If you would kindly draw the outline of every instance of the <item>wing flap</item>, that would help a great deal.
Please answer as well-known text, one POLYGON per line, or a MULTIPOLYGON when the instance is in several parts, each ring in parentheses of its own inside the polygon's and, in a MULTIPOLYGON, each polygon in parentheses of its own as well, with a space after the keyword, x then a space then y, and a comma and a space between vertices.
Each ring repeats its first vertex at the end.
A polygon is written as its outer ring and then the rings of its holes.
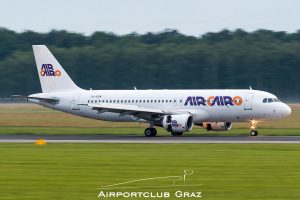
POLYGON ((105 110, 105 112, 113 112, 120 113, 125 112, 129 113, 140 112, 150 113, 161 114, 165 114, 165 112, 159 109, 149 108, 133 105, 114 104, 107 104, 103 103, 101 104, 86 104, 91 107, 92 107, 93 110, 99 110, 97 111, 105 110))
POLYGON ((90 107, 93 109, 91 110, 96 110, 100 113, 109 112, 115 113, 119 113, 120 116, 131 115, 140 118, 150 120, 161 116, 170 114, 174 114, 173 112, 161 110, 162 109, 149 108, 135 105, 117 104, 102 103, 100 104, 82 104, 80 105, 85 105, 90 107))

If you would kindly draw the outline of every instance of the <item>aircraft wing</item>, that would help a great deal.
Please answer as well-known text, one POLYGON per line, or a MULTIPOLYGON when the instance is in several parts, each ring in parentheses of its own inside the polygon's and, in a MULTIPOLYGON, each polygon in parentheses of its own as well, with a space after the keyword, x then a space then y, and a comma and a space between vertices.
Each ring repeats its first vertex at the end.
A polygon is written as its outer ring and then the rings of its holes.
POLYGON ((164 115, 175 114, 177 113, 175 112, 162 110, 160 109, 151 108, 143 107, 135 105, 114 104, 106 103, 102 103, 100 104, 82 104, 80 105, 85 105, 90 107, 94 110, 96 110, 100 113, 108 112, 119 113, 121 117, 122 116, 127 115, 131 115, 141 119, 150 120, 154 120, 152 119, 158 118, 164 115))

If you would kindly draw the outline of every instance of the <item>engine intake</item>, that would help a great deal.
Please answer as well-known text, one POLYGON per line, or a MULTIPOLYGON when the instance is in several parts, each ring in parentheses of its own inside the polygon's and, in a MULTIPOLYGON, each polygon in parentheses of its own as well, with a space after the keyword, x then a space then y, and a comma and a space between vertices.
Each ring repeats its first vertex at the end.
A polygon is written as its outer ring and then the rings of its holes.
POLYGON ((162 125, 167 131, 178 132, 187 132, 193 129, 193 119, 192 115, 188 114, 177 114, 175 115, 165 115, 162 121, 162 125))

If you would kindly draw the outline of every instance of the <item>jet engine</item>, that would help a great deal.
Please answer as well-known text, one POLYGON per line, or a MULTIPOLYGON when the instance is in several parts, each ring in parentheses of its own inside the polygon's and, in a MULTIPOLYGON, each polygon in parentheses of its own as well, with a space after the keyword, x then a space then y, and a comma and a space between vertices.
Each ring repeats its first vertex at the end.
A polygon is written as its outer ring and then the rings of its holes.
POLYGON ((188 114, 176 114, 174 115, 166 115, 162 120, 162 124, 163 128, 170 132, 187 132, 193 129, 193 119, 192 115, 188 114))
POLYGON ((196 124, 202 126, 208 130, 206 131, 227 131, 231 129, 232 127, 232 123, 230 122, 205 122, 207 123, 196 124))

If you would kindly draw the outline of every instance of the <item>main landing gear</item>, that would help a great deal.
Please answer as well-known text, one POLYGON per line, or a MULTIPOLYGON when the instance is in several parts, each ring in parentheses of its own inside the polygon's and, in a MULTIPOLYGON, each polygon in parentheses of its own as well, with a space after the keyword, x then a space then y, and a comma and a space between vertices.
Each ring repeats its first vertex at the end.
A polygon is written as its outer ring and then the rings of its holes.
POLYGON ((172 136, 180 136, 184 133, 182 132, 175 132, 171 131, 172 136))
POLYGON ((251 120, 250 123, 250 130, 251 128, 250 135, 253 136, 257 136, 258 135, 257 126, 257 121, 253 120, 251 120))
POLYGON ((151 121, 150 126, 150 127, 145 129, 144 133, 145 135, 145 136, 149 137, 153 137, 157 135, 157 131, 154 127, 154 125, 151 121))
POLYGON ((144 132, 145 136, 149 137, 153 137, 157 135, 157 130, 154 128, 153 128, 149 127, 151 128, 146 128, 144 132))

